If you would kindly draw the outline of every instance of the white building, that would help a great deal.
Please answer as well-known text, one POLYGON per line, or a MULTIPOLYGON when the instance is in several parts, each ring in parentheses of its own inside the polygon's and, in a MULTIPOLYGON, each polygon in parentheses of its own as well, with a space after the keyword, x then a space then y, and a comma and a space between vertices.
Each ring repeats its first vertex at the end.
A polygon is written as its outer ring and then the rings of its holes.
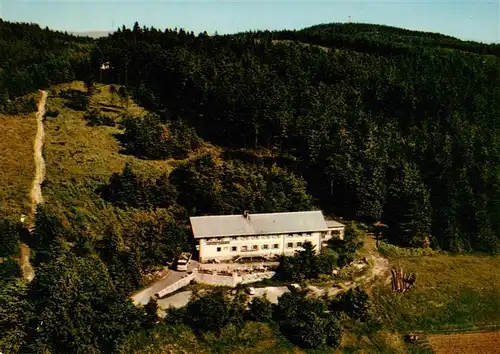
POLYGON ((190 219, 193 235, 199 243, 199 258, 201 263, 211 260, 228 260, 238 257, 263 257, 270 258, 281 254, 292 255, 307 241, 311 242, 315 247, 316 253, 320 252, 322 243, 340 230, 338 237, 343 234, 343 224, 337 223, 330 228, 326 222, 321 211, 305 211, 299 212, 253 214, 246 212, 241 215, 226 215, 191 217, 190 219))

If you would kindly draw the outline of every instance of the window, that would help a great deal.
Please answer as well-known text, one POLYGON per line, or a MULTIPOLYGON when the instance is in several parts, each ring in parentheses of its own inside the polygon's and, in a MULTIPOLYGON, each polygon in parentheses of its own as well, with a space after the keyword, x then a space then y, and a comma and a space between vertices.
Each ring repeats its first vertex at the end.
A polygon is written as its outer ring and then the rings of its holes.
POLYGON ((253 245, 252 248, 254 250, 258 250, 258 245, 253 245))
POLYGON ((293 243, 289 242, 288 244, 287 242, 287 248, 293 248, 293 243))
POLYGON ((237 247, 236 246, 232 246, 231 249, 232 252, 236 252, 237 251, 237 247))
POLYGON ((246 246, 242 246, 241 249, 241 251, 247 251, 248 249, 248 247, 246 246))
POLYGON ((221 247, 217 247, 217 252, 221 252, 221 247))
POLYGON ((262 249, 269 249, 269 245, 268 244, 264 244, 263 246, 262 244, 262 249))
POLYGON ((279 248, 279 244, 273 244, 273 249, 278 249, 279 248))
POLYGON ((297 247, 302 247, 302 242, 297 242, 297 247))

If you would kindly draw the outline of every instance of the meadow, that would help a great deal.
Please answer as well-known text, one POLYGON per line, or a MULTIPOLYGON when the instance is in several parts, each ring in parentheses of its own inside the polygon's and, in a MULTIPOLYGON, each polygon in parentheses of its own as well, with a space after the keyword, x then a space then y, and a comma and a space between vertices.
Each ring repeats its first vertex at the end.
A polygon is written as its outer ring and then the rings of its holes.
POLYGON ((33 154, 33 145, 36 132, 36 127, 35 112, 31 113, 18 115, 8 115, 0 114, 0 185, 0 216, 14 221, 18 221, 21 214, 28 215, 30 208, 30 191, 35 169, 33 154))
POLYGON ((85 218, 98 229, 103 219, 114 218, 119 211, 99 198, 97 189, 107 182, 113 173, 121 172, 126 163, 130 163, 133 169, 138 175, 146 177, 157 177, 171 170, 171 161, 142 160, 132 156, 123 154, 117 138, 123 133, 119 126, 120 119, 125 115, 139 116, 148 113, 130 99, 128 105, 122 104, 116 95, 111 94, 108 85, 96 85, 90 101, 90 107, 116 120, 117 126, 90 126, 84 117, 85 112, 68 108, 66 99, 59 97, 58 93, 67 89, 86 91, 83 82, 73 82, 56 86, 50 90, 47 102, 48 109, 60 112, 56 117, 47 117, 45 121, 46 139, 44 149, 47 170, 43 190, 45 200, 63 218, 72 217, 85 218))
POLYGON ((403 258, 391 261, 393 266, 402 266, 405 272, 415 272, 417 276, 415 286, 405 293, 393 293, 388 286, 378 286, 373 292, 373 302, 378 316, 380 316, 385 326, 400 331, 420 331, 428 333, 459 330, 464 331, 500 327, 500 275, 498 271, 500 264, 500 258, 496 257, 465 255, 439 255, 419 257, 403 258))

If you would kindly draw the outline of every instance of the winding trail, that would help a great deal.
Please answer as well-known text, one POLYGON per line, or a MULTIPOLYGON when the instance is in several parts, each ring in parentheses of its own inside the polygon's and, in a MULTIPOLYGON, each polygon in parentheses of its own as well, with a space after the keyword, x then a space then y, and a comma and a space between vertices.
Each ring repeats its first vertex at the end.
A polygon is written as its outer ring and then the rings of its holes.
MULTIPOLYGON (((28 220, 28 228, 31 233, 35 224, 35 215, 37 206, 43 202, 43 198, 41 190, 41 185, 45 177, 45 162, 43 156, 43 146, 45 134, 44 129, 43 120, 45 112, 45 106, 48 93, 40 89, 41 97, 38 103, 36 116, 37 126, 37 131, 34 143, 35 174, 30 195, 31 201, 31 208, 28 220)), ((20 265, 24 279, 30 282, 35 276, 34 270, 30 262, 30 249, 28 245, 22 243, 20 247, 20 265)))

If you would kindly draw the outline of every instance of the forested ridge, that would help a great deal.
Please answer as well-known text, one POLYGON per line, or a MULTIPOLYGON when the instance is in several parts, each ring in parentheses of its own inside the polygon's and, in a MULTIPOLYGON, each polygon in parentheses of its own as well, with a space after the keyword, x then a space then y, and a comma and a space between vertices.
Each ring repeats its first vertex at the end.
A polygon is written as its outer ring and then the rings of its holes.
POLYGON ((159 30, 136 25, 133 29, 122 28, 109 37, 98 40, 93 57, 94 65, 108 60, 113 66, 106 79, 131 86, 135 95, 149 109, 161 112, 165 122, 183 121, 194 127, 201 138, 228 149, 270 149, 277 163, 305 179, 309 191, 327 213, 370 222, 381 220, 389 226, 394 240, 405 244, 420 245, 429 234, 433 246, 456 251, 497 251, 500 227, 496 221, 499 215, 498 119, 500 94, 498 46, 462 41, 447 36, 372 25, 344 24, 321 25, 298 31, 260 32, 221 36, 198 35, 180 30, 159 30))
POLYGON ((0 20, 0 109, 8 100, 42 88, 46 88, 50 85, 73 80, 76 78, 83 79, 88 72, 88 61, 93 39, 73 36, 66 33, 53 31, 47 28, 43 29, 37 24, 15 23, 0 20))

